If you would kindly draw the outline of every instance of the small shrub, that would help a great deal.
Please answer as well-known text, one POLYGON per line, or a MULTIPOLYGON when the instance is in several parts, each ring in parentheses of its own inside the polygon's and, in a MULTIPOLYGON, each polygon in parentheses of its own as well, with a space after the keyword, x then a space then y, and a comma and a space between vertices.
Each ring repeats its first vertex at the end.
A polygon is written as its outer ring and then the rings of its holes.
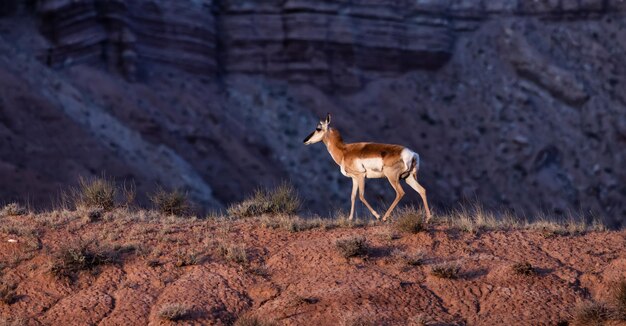
POLYGON ((460 266, 456 263, 447 262, 449 263, 443 263, 437 264, 432 266, 430 274, 436 277, 448 279, 454 279, 458 278, 460 270, 460 266))
POLYGON ((102 219, 103 214, 103 210, 100 208, 89 208, 85 213, 84 218, 86 222, 95 222, 102 219))
POLYGON ((159 317, 165 320, 174 321, 178 321, 183 320, 189 317, 192 313, 192 309, 187 305, 181 304, 175 303, 177 304, 167 304, 162 307, 159 312, 159 317))
POLYGON ((258 317, 251 314, 244 314, 237 319, 233 325, 236 326, 271 326, 275 325, 275 323, 263 320, 258 317))
POLYGON ((223 244, 223 243, 218 246, 219 253, 225 260, 243 265, 245 265, 248 263, 248 259, 246 251, 245 246, 241 245, 229 244, 223 244))
POLYGON ((0 284, 0 302, 4 303, 5 304, 10 305, 16 302, 18 298, 17 294, 16 293, 16 285, 0 284))
POLYGON ((99 208, 105 211, 112 210, 115 206, 115 196, 117 191, 114 183, 111 181, 104 178, 91 178, 93 179, 80 178, 79 183, 78 190, 74 192, 74 202, 76 207, 93 208, 99 208))
POLYGON ((51 270, 52 274, 58 277, 70 277, 80 271, 87 270, 91 270, 97 266, 107 264, 113 262, 113 259, 101 249, 93 250, 88 244, 82 243, 75 243, 62 248, 54 257, 54 261, 51 270))
POLYGON ((336 241, 336 247, 339 252, 343 257, 348 258, 358 256, 363 256, 367 254, 367 249, 366 238, 361 236, 357 236, 353 237, 344 239, 340 239, 336 241))
POLYGON ((254 275, 266 278, 270 276, 271 274, 270 269, 265 265, 262 265, 254 267, 248 269, 249 272, 254 275))
POLYGON ((0 212, 0 216, 18 216, 27 214, 27 210, 19 204, 14 202, 15 203, 10 203, 4 206, 0 212))
POLYGON ((399 250, 395 250, 392 254, 396 259, 408 265, 413 266, 418 266, 423 264, 424 260, 425 254, 423 251, 419 250, 412 253, 409 253, 403 252, 399 250))
POLYGON ((179 190, 175 190, 170 192, 160 189, 149 198, 157 210, 167 215, 182 216, 188 213, 190 208, 189 202, 185 193, 184 193, 179 190))
POLYGON ((603 303, 596 302, 590 301, 587 301, 580 303, 576 306, 573 319, 575 325, 603 325, 610 315, 610 311, 607 306, 603 303))
POLYGON ((421 215, 415 208, 411 207, 406 207, 399 210, 397 220, 395 224, 397 230, 401 232, 412 233, 414 234, 425 230, 423 219, 421 215))
POLYGON ((257 190, 253 196, 240 203, 230 206, 227 211, 229 215, 242 218, 256 216, 266 214, 285 214, 289 215, 297 212, 301 205, 299 196, 295 188, 291 185, 287 183, 283 183, 271 190, 265 189, 257 190))
POLYGON ((521 262, 523 263, 517 263, 512 266, 512 270, 517 274, 520 275, 531 276, 536 274, 536 270, 535 269, 530 263, 526 262, 521 262))
POLYGON ((378 234, 382 239, 390 241, 396 240, 401 238, 400 234, 393 230, 388 228, 388 229, 382 231, 378 234))
POLYGON ((175 265, 177 267, 181 267, 195 265, 198 263, 199 259, 199 255, 194 252, 190 252, 180 251, 176 254, 176 258, 175 265))

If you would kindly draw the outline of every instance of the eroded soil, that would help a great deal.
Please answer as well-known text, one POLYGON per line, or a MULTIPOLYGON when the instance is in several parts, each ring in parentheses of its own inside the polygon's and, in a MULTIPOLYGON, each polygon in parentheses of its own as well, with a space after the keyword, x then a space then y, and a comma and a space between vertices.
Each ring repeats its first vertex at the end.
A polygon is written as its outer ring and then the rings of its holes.
POLYGON ((230 325, 246 312, 281 325, 350 325, 359 322, 394 325, 415 323, 420 318, 432 324, 505 325, 553 325, 560 321, 569 320, 577 303, 582 300, 608 300, 613 283, 626 275, 626 232, 596 232, 572 236, 551 235, 540 231, 487 231, 473 234, 451 229, 439 223, 418 234, 395 233, 391 224, 377 224, 360 227, 339 227, 327 230, 321 228, 300 232, 266 228, 256 219, 239 221, 164 219, 151 220, 135 216, 107 216, 104 221, 87 222, 76 212, 66 212, 3 218, 0 239, 1 281, 16 284, 17 301, 11 305, 0 303, 0 315, 4 321, 36 325, 152 325, 174 323, 161 318, 160 311, 168 304, 182 304, 188 308, 188 315, 178 323, 230 325), (56 251, 77 241, 89 242, 116 254, 115 261, 67 278, 54 276, 50 271, 56 251), (368 256, 346 259, 336 249, 335 240, 356 235, 366 236, 368 256), (429 274, 432 266, 442 262, 459 263, 460 271, 458 279, 442 279, 429 274), (219 248, 245 245, 248 262, 238 263, 224 258, 219 248), (512 264, 528 261, 538 272, 532 276, 518 275, 512 271, 512 264), (398 258, 398 252, 412 253, 423 251, 424 258, 421 264, 413 266, 398 258), (193 265, 178 267, 180 257, 194 257, 193 265))

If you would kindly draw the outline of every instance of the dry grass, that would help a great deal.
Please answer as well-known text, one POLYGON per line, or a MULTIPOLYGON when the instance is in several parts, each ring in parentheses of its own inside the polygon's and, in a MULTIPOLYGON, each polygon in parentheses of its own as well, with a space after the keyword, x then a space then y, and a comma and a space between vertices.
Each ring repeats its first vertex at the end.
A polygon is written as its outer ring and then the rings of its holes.
POLYGON ((526 223, 524 227, 528 229, 542 232, 546 237, 557 236, 563 236, 584 234, 586 232, 599 232, 607 230, 606 226, 597 220, 593 220, 590 224, 581 218, 577 218, 572 216, 566 219, 550 219, 544 216, 543 216, 530 223, 526 223))
POLYGON ((575 309, 573 317, 573 321, 575 325, 587 325, 600 326, 604 324, 608 320, 610 316, 610 311, 606 304, 598 302, 589 301, 585 301, 578 304, 575 309))
POLYGON ((155 193, 150 196, 150 200, 156 209, 160 212, 167 215, 178 216, 183 216, 189 213, 190 209, 190 205, 186 194, 179 190, 169 191, 159 188, 155 193))
POLYGON ((485 210, 479 205, 474 205, 469 207, 465 207, 452 211, 451 213, 439 218, 451 227, 470 233, 476 233, 482 230, 509 229, 517 225, 516 221, 506 215, 502 218, 498 218, 491 212, 485 210))
POLYGON ((401 238, 401 235, 399 234, 394 230, 390 228, 385 228, 376 235, 384 240, 391 241, 396 240, 401 238))
POLYGON ((233 325, 236 326, 270 326, 277 325, 273 322, 267 321, 249 313, 246 313, 238 318, 233 325))
POLYGON ((614 287, 613 295, 612 300, 615 307, 615 312, 614 314, 616 319, 626 320, 626 279, 622 279, 616 283, 614 287))
POLYGON ((192 308, 183 304, 176 303, 172 304, 167 304, 161 307, 159 311, 159 318, 170 321, 178 321, 183 320, 189 317, 192 312, 192 308))
POLYGON ((180 267, 196 265, 200 260, 200 256, 197 252, 193 251, 192 252, 180 250, 175 254, 175 260, 174 264, 176 267, 180 267))
POLYGON ((355 236, 348 238, 340 239, 336 241, 336 247, 339 252, 343 257, 348 258, 358 256, 363 256, 367 254, 367 247, 366 238, 361 236, 355 236))
POLYGON ((450 227, 471 233, 477 233, 481 231, 494 230, 505 230, 522 229, 533 230, 542 232, 547 236, 561 236, 582 234, 586 232, 592 232, 605 231, 608 229, 599 220, 595 219, 588 223, 584 217, 571 215, 567 218, 553 218, 542 215, 535 217, 531 223, 527 219, 517 217, 509 213, 498 213, 486 210, 478 204, 468 206, 464 206, 449 213, 449 214, 437 217, 437 219, 450 227))
POLYGON ((117 191, 116 187, 113 181, 103 178, 81 178, 79 180, 79 184, 78 189, 73 191, 73 197, 74 203, 76 208, 83 207, 88 209, 93 208, 99 208, 105 211, 112 210, 115 206, 115 198, 117 191))
POLYGON ((410 266, 418 266, 423 264, 426 255, 424 251, 420 250, 415 251, 409 253, 398 250, 394 250, 391 255, 398 261, 410 266))
POLYGON ((241 218, 257 216, 265 214, 287 214, 285 215, 295 214, 301 205, 301 201, 295 188, 291 185, 287 183, 283 183, 273 189, 263 189, 257 190, 253 196, 240 203, 230 206, 227 211, 230 216, 241 218))
POLYGON ((0 302, 6 304, 6 305, 10 305, 14 303, 18 300, 18 295, 17 297, 16 290, 17 286, 12 284, 12 285, 2 283, 1 285, 0 283, 0 302))
POLYGON ((305 231, 317 228, 323 228, 327 229, 332 228, 333 222, 319 218, 302 218, 297 216, 281 214, 276 215, 265 215, 260 218, 262 226, 273 229, 281 229, 292 232, 298 232, 305 231))
POLYGON ((27 214, 27 209, 23 207, 19 204, 14 202, 6 205, 0 210, 0 217, 5 216, 18 216, 27 214))
POLYGON ((222 258, 223 258, 227 261, 236 263, 242 265, 247 265, 249 262, 245 245, 230 244, 220 243, 218 246, 218 252, 222 258))
POLYGON ((529 276, 536 275, 536 272, 537 273, 535 269, 530 263, 526 262, 520 262, 522 263, 517 263, 512 266, 512 269, 515 274, 529 276))
POLYGON ((85 270, 92 270, 97 266, 111 263, 114 261, 113 257, 97 245, 88 244, 88 243, 77 242, 77 243, 70 244, 60 249, 60 251, 54 254, 53 259, 52 266, 50 270, 55 277, 64 278, 68 278, 73 276, 78 272, 85 270))
POLYGON ((455 279, 459 277, 460 267, 459 263, 448 262, 446 263, 434 264, 431 268, 430 274, 436 277, 440 278, 451 279, 455 279))
POLYGON ((398 215, 397 220, 395 223, 395 227, 399 232, 412 233, 414 234, 425 230, 424 221, 422 214, 418 210, 411 206, 401 208, 397 213, 398 215))

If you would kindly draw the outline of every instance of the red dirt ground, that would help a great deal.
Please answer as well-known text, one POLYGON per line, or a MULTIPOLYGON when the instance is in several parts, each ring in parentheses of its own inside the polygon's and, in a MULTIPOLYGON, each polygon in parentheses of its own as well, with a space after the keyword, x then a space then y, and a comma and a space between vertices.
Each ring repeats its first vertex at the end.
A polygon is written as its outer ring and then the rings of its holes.
POLYGON ((1 281, 17 285, 17 301, 12 304, 0 303, 0 324, 53 325, 173 325, 159 316, 160 309, 169 304, 183 304, 192 309, 181 324, 200 325, 208 324, 229 325, 246 313, 280 325, 408 325, 426 319, 428 325, 552 325, 571 318, 577 303, 584 300, 608 301, 613 283, 626 276, 626 231, 596 232, 573 236, 548 235, 540 231, 488 231, 472 234, 452 229, 442 224, 437 224, 418 234, 398 233, 399 238, 389 237, 393 229, 387 224, 293 232, 266 228, 256 219, 233 221, 150 218, 150 213, 142 212, 106 215, 103 221, 87 222, 76 212, 57 212, 45 214, 2 218, 0 232, 1 281), (116 262, 78 273, 73 278, 58 278, 50 272, 55 252, 77 240, 92 241, 119 253, 116 262), (356 235, 366 236, 369 249, 367 257, 345 259, 336 250, 335 240, 356 235), (226 261, 219 253, 218 246, 245 245, 249 263, 242 264, 226 261), (457 262, 461 268, 458 279, 442 279, 429 274, 433 265, 442 262, 457 262), (423 250, 425 257, 422 265, 411 267, 393 254, 399 251, 410 253, 423 250), (527 261, 537 268, 537 276, 516 275, 512 270, 512 264, 527 261), (196 265, 176 267, 177 257, 182 253, 196 254, 196 265))

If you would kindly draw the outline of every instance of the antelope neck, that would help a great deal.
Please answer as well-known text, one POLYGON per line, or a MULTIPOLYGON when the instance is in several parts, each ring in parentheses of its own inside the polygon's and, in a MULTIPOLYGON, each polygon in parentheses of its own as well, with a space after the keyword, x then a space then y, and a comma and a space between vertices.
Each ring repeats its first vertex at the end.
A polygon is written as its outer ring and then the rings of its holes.
POLYGON ((331 128, 324 136, 323 141, 327 148, 331 156, 335 162, 339 165, 341 165, 344 156, 345 144, 342 139, 340 133, 335 129, 331 128))

